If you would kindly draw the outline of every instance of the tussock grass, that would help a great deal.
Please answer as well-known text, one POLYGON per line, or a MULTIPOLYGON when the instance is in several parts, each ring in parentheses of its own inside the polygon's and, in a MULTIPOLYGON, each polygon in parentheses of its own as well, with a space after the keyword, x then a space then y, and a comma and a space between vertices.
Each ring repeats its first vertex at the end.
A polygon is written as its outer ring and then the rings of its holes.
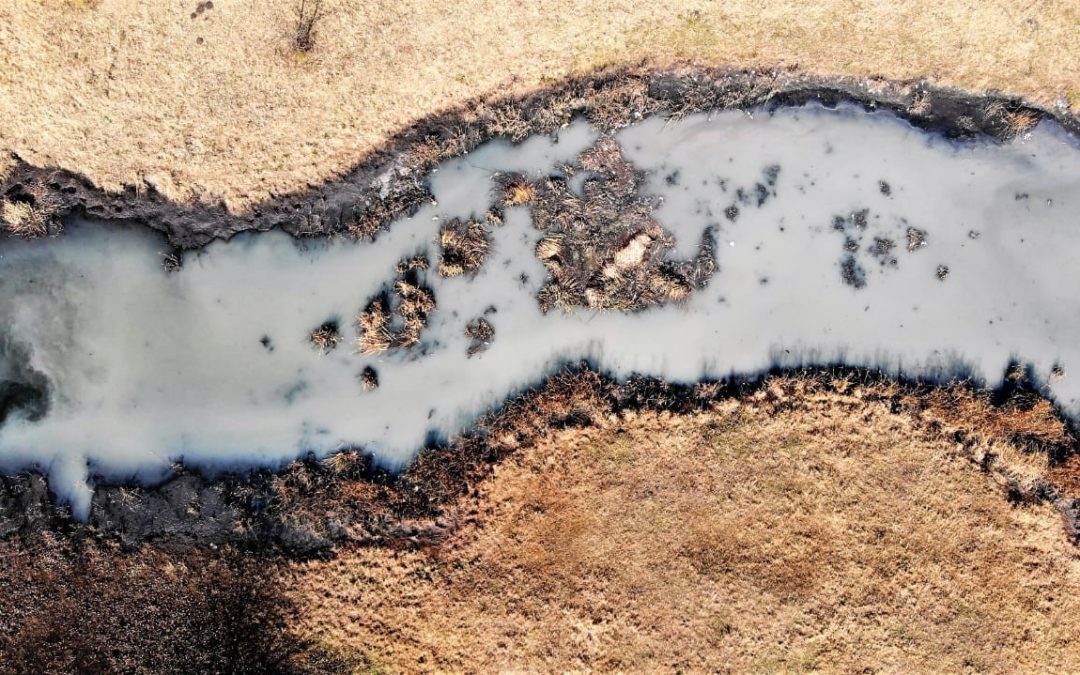
POLYGON ((439 243, 441 252, 439 272, 443 277, 452 277, 476 273, 482 267, 491 246, 491 234, 483 223, 475 220, 461 221, 456 219, 442 225, 439 232, 439 243))
POLYGON ((362 354, 369 355, 377 354, 393 348, 409 349, 419 343, 423 331, 427 325, 429 314, 437 307, 433 292, 421 283, 418 273, 427 269, 430 264, 426 256, 417 256, 397 262, 395 268, 398 275, 392 286, 393 293, 382 292, 370 300, 357 317, 358 332, 357 351, 362 354))
POLYGON ((393 338, 390 328, 390 316, 389 302, 383 294, 372 300, 358 316, 357 321, 359 332, 357 340, 357 349, 361 354, 370 355, 381 353, 390 348, 393 338))
POLYGON ((337 321, 331 321, 323 324, 311 332, 309 336, 309 341, 323 354, 330 352, 339 344, 342 338, 337 321))
POLYGON ((0 198, 0 230, 15 236, 30 239, 62 232, 62 222, 56 217, 57 199, 47 187, 38 183, 32 183, 25 186, 16 194, 0 198))

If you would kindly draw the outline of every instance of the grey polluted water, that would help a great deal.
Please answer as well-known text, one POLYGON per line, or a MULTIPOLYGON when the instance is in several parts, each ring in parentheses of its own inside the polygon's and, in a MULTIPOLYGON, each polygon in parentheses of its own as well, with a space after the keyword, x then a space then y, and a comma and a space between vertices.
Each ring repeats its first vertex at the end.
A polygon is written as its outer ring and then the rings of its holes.
POLYGON ((279 232, 240 236, 186 255, 180 271, 164 270, 161 240, 146 230, 73 222, 59 238, 0 243, 0 469, 45 471, 56 494, 85 518, 95 479, 159 481, 176 462, 210 471, 276 466, 303 455, 361 446, 390 468, 404 465, 433 433, 447 435, 569 362, 585 359, 618 378, 640 373, 679 382, 756 373, 774 367, 846 364, 923 378, 969 375, 993 387, 1014 360, 1029 364, 1067 414, 1080 416, 1080 377, 1061 376, 1080 362, 1080 152, 1075 139, 1050 122, 1009 143, 951 141, 916 129, 889 114, 809 106, 752 115, 736 111, 669 121, 653 118, 618 132, 613 146, 583 121, 515 146, 500 140, 444 164, 429 177, 436 201, 392 225, 373 242, 293 239, 279 232), (558 227, 534 219, 555 216, 527 200, 490 213, 509 175, 534 185, 551 184, 585 205, 613 193, 625 208, 613 231, 627 234, 612 255, 597 263, 590 248, 569 249, 566 238, 590 226, 588 207, 558 227), (573 283, 551 286, 552 270, 595 263, 600 284, 626 289, 626 312, 573 283), (445 246, 471 246, 467 228, 441 234, 471 219, 483 224, 482 264, 439 273, 445 246), (664 301, 641 306, 633 284, 650 264, 664 301), (541 311, 542 294, 586 300, 541 311))

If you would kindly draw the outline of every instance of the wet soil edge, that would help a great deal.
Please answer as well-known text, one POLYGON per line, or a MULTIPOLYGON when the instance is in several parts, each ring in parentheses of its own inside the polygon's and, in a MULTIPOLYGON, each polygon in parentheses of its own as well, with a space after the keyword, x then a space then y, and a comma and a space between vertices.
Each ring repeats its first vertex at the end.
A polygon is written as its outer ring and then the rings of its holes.
POLYGON ((275 196, 243 213, 230 213, 223 205, 183 204, 170 201, 150 185, 131 185, 118 192, 108 192, 92 184, 86 177, 61 168, 32 166, 15 156, 15 165, 0 185, 0 195, 10 200, 42 205, 55 220, 74 214, 96 219, 148 226, 163 233, 176 249, 194 249, 244 231, 262 231, 279 228, 296 236, 318 236, 338 233, 369 237, 399 215, 410 213, 431 197, 424 181, 428 170, 445 159, 466 153, 491 138, 506 137, 518 141, 535 134, 550 133, 577 116, 584 116, 601 129, 617 128, 651 115, 680 116, 700 111, 798 106, 814 100, 829 106, 847 103, 889 111, 919 127, 956 139, 987 138, 1004 142, 1035 119, 1053 119, 1071 133, 1080 136, 1080 116, 1033 106, 1020 98, 991 93, 977 94, 916 81, 810 75, 790 71, 738 70, 684 66, 658 69, 643 65, 602 70, 519 97, 482 96, 422 120, 397 134, 340 177, 301 191, 275 196))
MULTIPOLYGON (((279 470, 210 477, 184 469, 162 484, 147 487, 104 484, 96 486, 88 523, 77 522, 49 493, 45 477, 35 471, 0 477, 0 539, 16 537, 28 543, 58 535, 78 542, 115 542, 132 551, 144 544, 179 553, 196 548, 229 546, 255 553, 300 558, 328 555, 341 544, 409 549, 438 546, 463 522, 458 506, 506 457, 560 428, 590 426, 601 418, 646 411, 686 414, 710 410, 725 401, 737 400, 769 415, 800 406, 803 396, 861 391, 847 405, 886 405, 891 411, 909 414, 924 432, 952 442, 1004 487, 1007 498, 1017 503, 1051 503, 1063 514, 1064 535, 1080 543, 1080 500, 1073 489, 1041 479, 1030 485, 975 450, 985 444, 985 420, 966 420, 959 426, 935 420, 931 396, 944 388, 940 383, 895 379, 870 370, 840 366, 795 370, 776 370, 741 379, 675 385, 656 378, 635 377, 619 383, 583 363, 553 375, 486 414, 460 437, 432 441, 400 474, 381 470, 363 450, 346 451, 322 460, 307 456, 279 470)), ((1031 453, 1045 454, 1055 467, 1076 464, 1078 446, 1076 429, 1040 393, 1038 384, 1021 377, 990 393, 964 381, 945 385, 956 395, 983 400, 991 414, 1009 415, 1033 411, 1061 431, 1052 435, 1031 433, 1022 421, 995 440, 1015 444, 1031 453)))
MULTIPOLYGON (((579 115, 601 128, 613 129, 652 115, 681 116, 699 111, 796 106, 815 101, 831 106, 849 102, 873 110, 888 110, 917 126, 960 141, 983 138, 1003 142, 1017 134, 1010 116, 1028 114, 1055 121, 1080 137, 1080 117, 1062 115, 1027 104, 1022 99, 936 87, 925 82, 815 76, 779 71, 738 71, 684 67, 657 69, 640 66, 600 71, 523 97, 479 98, 426 119, 400 133, 342 177, 305 191, 276 197, 243 214, 231 214, 222 206, 176 204, 147 186, 131 186, 118 193, 105 192, 80 175, 62 169, 35 167, 19 160, 0 187, 0 194, 10 199, 47 201, 55 218, 77 215, 160 230, 178 249, 193 249, 240 232, 280 228, 295 236, 373 235, 395 218, 431 198, 423 179, 432 166, 500 135, 518 141, 537 133, 550 133, 579 115)), ((588 415, 572 406, 538 425, 512 418, 529 400, 558 390, 558 377, 506 403, 503 414, 487 416, 463 438, 426 448, 406 471, 395 476, 380 470, 362 453, 347 453, 336 463, 300 460, 277 472, 263 471, 211 479, 185 470, 162 485, 146 488, 103 484, 96 488, 90 522, 82 525, 50 497, 44 477, 36 472, 0 477, 0 537, 35 537, 47 532, 79 537, 116 539, 129 547, 151 542, 167 548, 227 544, 294 555, 319 555, 342 541, 419 547, 443 537, 451 524, 440 520, 443 507, 462 495, 509 451, 492 431, 510 424, 539 431, 560 425, 588 423, 588 415)), ((679 387, 650 379, 619 384, 588 371, 602 397, 601 409, 690 409, 704 405, 695 387, 679 387)), ((744 395, 765 380, 754 378, 723 386, 720 396, 744 395)), ((1074 453, 1075 441, 1067 446, 1040 448, 1060 458, 1074 453)), ((1060 503, 1064 498, 1049 486, 1041 497, 1060 503)), ((861 379, 881 378, 858 370, 861 379)))

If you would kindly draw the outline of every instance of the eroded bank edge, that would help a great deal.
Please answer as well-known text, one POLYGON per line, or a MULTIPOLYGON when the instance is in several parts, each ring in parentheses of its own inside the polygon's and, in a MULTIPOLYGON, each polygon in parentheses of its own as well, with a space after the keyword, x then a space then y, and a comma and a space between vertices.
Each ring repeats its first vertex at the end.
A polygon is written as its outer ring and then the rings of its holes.
POLYGON ((842 406, 876 405, 910 416, 921 433, 953 443, 961 454, 1000 485, 1008 499, 1018 503, 1051 503, 1063 514, 1063 535, 1080 542, 1080 458, 1076 430, 1020 368, 1015 368, 1003 387, 992 392, 962 380, 946 384, 892 378, 866 369, 843 367, 772 371, 753 377, 684 385, 646 377, 617 382, 584 363, 564 369, 485 415, 461 436, 431 443, 398 475, 379 468, 362 449, 348 450, 320 460, 312 456, 292 462, 279 471, 261 470, 239 475, 206 476, 179 466, 174 477, 156 486, 96 484, 88 522, 80 523, 50 496, 44 475, 32 471, 0 478, 0 537, 19 537, 31 541, 44 535, 60 535, 80 540, 112 540, 132 549, 146 543, 169 550, 228 545, 259 553, 303 557, 325 554, 340 544, 415 548, 439 545, 461 523, 458 506, 500 461, 559 428, 591 425, 645 411, 679 414, 704 413, 734 404, 755 415, 814 405, 822 395, 842 406), (1046 458, 1052 469, 1047 476, 1024 477, 998 458, 993 448, 1005 442, 1046 458))
POLYGON ((263 231, 279 228, 295 236, 347 235, 370 238, 395 218, 412 212, 432 197, 424 181, 429 170, 444 160, 467 153, 489 139, 504 137, 516 142, 536 134, 551 133, 581 115, 599 129, 610 131, 655 114, 677 118, 704 111, 797 106, 816 101, 829 106, 847 103, 889 111, 919 127, 957 139, 987 138, 1005 142, 1045 119, 1053 119, 1072 134, 1080 136, 1080 116, 1033 106, 1022 99, 991 93, 977 94, 917 81, 895 81, 873 78, 807 75, 792 71, 738 70, 684 66, 658 69, 644 65, 601 70, 519 97, 481 96, 456 108, 431 115, 395 135, 340 177, 307 189, 273 197, 243 213, 233 214, 221 204, 180 204, 167 199, 150 185, 131 185, 119 192, 106 192, 81 175, 65 169, 33 166, 15 157, 15 165, 0 185, 0 198, 37 213, 44 233, 70 215, 147 226, 163 233, 177 249, 193 249, 244 231, 263 231))

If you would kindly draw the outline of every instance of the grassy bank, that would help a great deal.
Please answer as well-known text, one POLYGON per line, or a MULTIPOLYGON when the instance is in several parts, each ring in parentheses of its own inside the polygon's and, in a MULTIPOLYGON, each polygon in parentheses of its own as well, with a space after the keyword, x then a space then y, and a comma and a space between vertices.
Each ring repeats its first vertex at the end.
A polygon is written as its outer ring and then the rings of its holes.
POLYGON ((900 79, 921 78, 978 91, 992 88, 1023 96, 1045 106, 1080 106, 1080 47, 1074 38, 1080 12, 1072 2, 1050 1, 1018 6, 1006 0, 979 3, 921 0, 901 3, 831 0, 811 5, 786 1, 680 2, 585 1, 569 7, 552 3, 510 4, 489 0, 456 2, 452 11, 435 1, 349 3, 325 0, 306 52, 296 45, 298 18, 293 0, 192 2, 148 5, 131 0, 13 0, 0 8, 0 139, 3 147, 38 165, 54 165, 85 173, 102 187, 153 186, 172 198, 227 203, 234 211, 272 195, 326 180, 353 165, 398 130, 416 120, 479 95, 522 92, 611 64, 683 62, 900 79))

